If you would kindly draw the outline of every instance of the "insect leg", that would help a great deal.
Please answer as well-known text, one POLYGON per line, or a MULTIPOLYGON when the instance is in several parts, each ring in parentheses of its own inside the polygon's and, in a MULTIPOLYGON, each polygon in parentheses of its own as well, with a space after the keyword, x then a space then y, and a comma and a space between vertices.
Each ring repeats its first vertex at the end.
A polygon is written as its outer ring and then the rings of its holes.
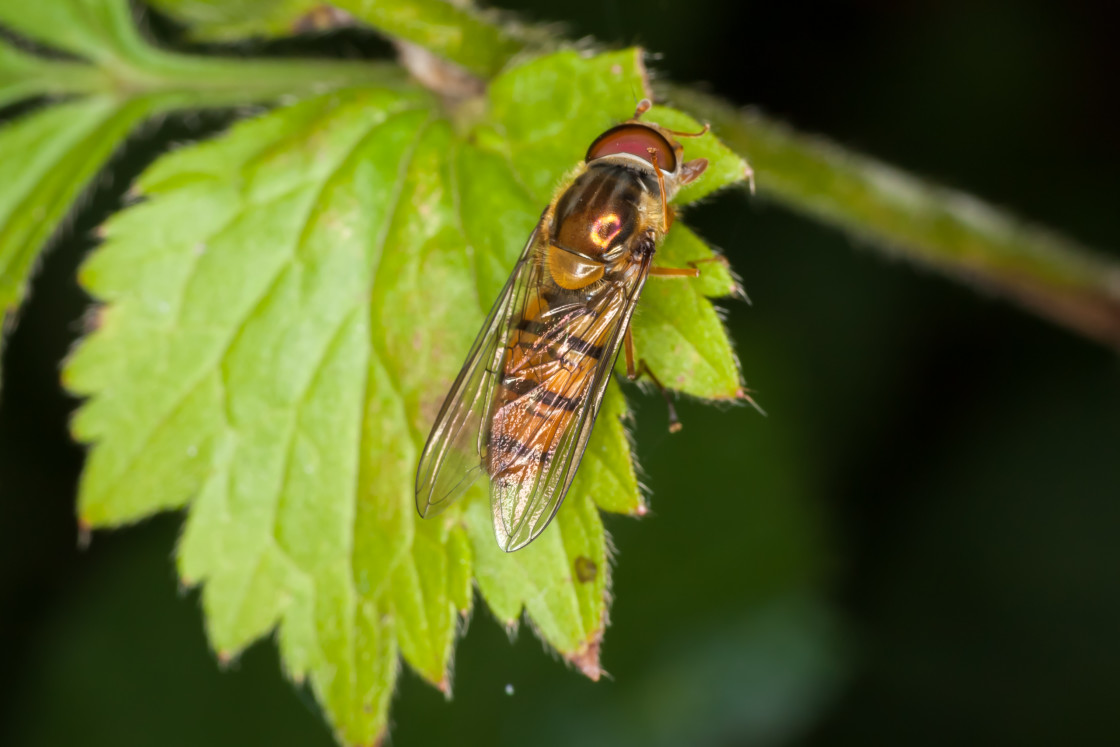
POLYGON ((724 266, 725 268, 730 269, 730 263, 724 255, 720 254, 714 254, 713 256, 697 260, 692 260, 687 263, 690 267, 697 268, 698 264, 709 263, 718 263, 724 266))
POLYGON ((659 277, 678 278, 682 277, 689 278, 695 278, 700 276, 700 269, 695 267, 679 268, 652 266, 649 272, 650 276, 659 277))
POLYGON ((644 373, 654 382, 667 404, 669 420, 669 432, 674 433, 680 431, 682 427, 668 392, 658 378, 650 368, 644 359, 639 359, 635 367, 634 347, 631 330, 628 326, 624 338, 624 345, 627 373, 627 377, 632 381, 637 379, 644 373))
POLYGON ((689 268, 677 268, 654 266, 650 268, 650 276, 663 277, 680 277, 695 278, 701 276, 701 271, 699 265, 705 263, 717 263, 721 264, 726 268, 730 269, 730 262, 722 255, 715 255, 715 256, 687 262, 689 268))

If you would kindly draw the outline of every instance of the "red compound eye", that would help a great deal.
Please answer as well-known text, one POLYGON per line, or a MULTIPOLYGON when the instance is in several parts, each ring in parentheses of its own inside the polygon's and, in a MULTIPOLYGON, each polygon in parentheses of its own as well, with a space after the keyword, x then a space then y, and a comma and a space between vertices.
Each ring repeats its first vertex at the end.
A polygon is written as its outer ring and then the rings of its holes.
POLYGON ((652 164, 653 158, 650 153, 650 148, 656 153, 657 165, 663 171, 674 172, 678 164, 672 147, 663 135, 653 129, 644 125, 631 123, 617 126, 600 135, 590 146, 585 160, 589 162, 597 158, 624 153, 635 155, 652 164))

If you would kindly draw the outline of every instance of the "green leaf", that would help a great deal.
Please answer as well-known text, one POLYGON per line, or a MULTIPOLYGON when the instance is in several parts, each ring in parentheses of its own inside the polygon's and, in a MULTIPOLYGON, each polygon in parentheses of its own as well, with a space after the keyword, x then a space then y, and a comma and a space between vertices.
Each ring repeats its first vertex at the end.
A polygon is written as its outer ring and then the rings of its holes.
MULTIPOLYGON (((699 137, 682 137, 681 142, 686 146, 685 154, 688 159, 706 158, 709 163, 703 178, 683 187, 676 201, 683 203, 694 202, 724 187, 745 181, 752 173, 745 161, 717 139, 710 131, 699 137)), ((702 131, 702 123, 682 112, 661 106, 653 106, 645 116, 673 131, 684 133, 696 133, 702 131)))
POLYGON ((0 24, 40 43, 85 56, 97 64, 39 57, 21 52, 0 39, 0 106, 32 97, 90 93, 86 99, 55 103, 0 127, 0 159, 11 176, 0 187, 0 330, 8 330, 23 299, 37 258, 81 192, 136 125, 151 115, 176 109, 225 106, 359 83, 398 84, 403 78, 399 71, 383 66, 308 62, 252 62, 192 57, 165 53, 147 44, 133 26, 128 3, 123 0, 57 0, 53 2, 0 4, 0 24))
MULTIPOLYGON (((147 199, 113 218, 104 228, 106 240, 80 272, 85 289, 104 303, 100 327, 84 341, 65 369, 66 385, 89 398, 73 421, 76 437, 93 444, 80 488, 79 515, 91 527, 120 526, 165 509, 190 507, 177 558, 184 582, 201 586, 209 640, 224 660, 275 628, 288 674, 309 681, 344 743, 367 744, 383 736, 399 655, 426 680, 448 692, 450 662, 460 618, 470 610, 472 578, 500 621, 514 626, 524 610, 543 639, 590 677, 600 674, 598 652, 607 618, 609 571, 607 540, 597 508, 632 514, 644 513, 624 425, 627 404, 612 383, 579 477, 553 524, 531 547, 510 555, 497 548, 483 486, 435 520, 420 520, 413 504, 415 466, 428 429, 485 315, 558 181, 581 157, 592 134, 632 113, 634 94, 645 95, 645 74, 635 50, 589 58, 567 52, 533 61, 498 78, 483 114, 448 120, 439 102, 421 89, 354 89, 314 98, 246 123, 214 141, 167 154, 144 174, 136 188, 147 199), (518 108, 510 99, 531 90, 535 99, 518 108)), ((723 396, 721 382, 690 360, 717 354, 734 371, 729 345, 707 339, 721 330, 713 310, 692 353, 690 323, 705 324, 705 293, 721 294, 729 287, 718 274, 705 280, 651 280, 639 305, 650 319, 669 319, 678 337, 650 348, 650 362, 700 379, 677 382, 682 390, 723 396), (674 369, 662 357, 684 349, 687 361, 674 369)), ((709 255, 696 238, 678 226, 666 244, 668 258, 683 262, 709 255)))
POLYGON ((235 105, 303 95, 310 91, 318 93, 341 86, 360 84, 396 85, 404 77, 396 67, 375 63, 358 63, 315 60, 252 60, 230 57, 180 55, 164 51, 148 43, 136 28, 128 0, 53 0, 46 2, 0 4, 0 25, 41 44, 80 56, 88 63, 37 59, 0 48, 0 101, 8 88, 35 86, 33 94, 107 94, 126 99, 154 92, 178 96, 175 106, 200 108, 235 105))
POLYGON ((291 35, 305 28, 315 28, 318 13, 327 21, 328 6, 316 0, 149 0, 150 5, 188 27, 192 38, 210 41, 235 41, 255 37, 278 37, 291 35))
POLYGON ((276 37, 348 23, 353 19, 363 22, 389 36, 416 44, 456 63, 474 74, 487 79, 496 75, 521 48, 522 44, 510 30, 490 23, 486 16, 470 8, 468 3, 455 3, 438 0, 335 0, 329 4, 311 0, 151 0, 155 7, 188 26, 193 37, 213 41, 234 41, 250 37, 276 37))
POLYGON ((693 261, 702 274, 696 279, 651 277, 647 282, 633 321, 633 336, 636 356, 644 358, 665 386, 701 398, 717 400, 742 398, 744 394, 737 361, 719 315, 707 296, 730 295, 735 287, 728 270, 697 237, 683 226, 676 226, 666 240, 657 262, 680 267, 693 261))
MULTIPOLYGON (((708 119, 736 152, 749 156, 757 169, 760 194, 857 236, 886 254, 912 260, 974 286, 979 285, 1015 301, 1028 310, 1113 347, 1120 347, 1120 287, 1115 280, 1120 267, 1107 257, 1054 232, 1030 224, 974 198, 922 180, 821 139, 800 134, 759 112, 742 110, 712 94, 662 81, 659 88, 668 99, 708 119)), ((398 19, 423 18, 433 0, 400 0, 392 3, 369 0, 351 0, 354 12, 372 25, 409 40, 453 62, 470 67, 479 48, 493 52, 485 70, 497 71, 523 51, 526 44, 554 49, 555 33, 546 27, 506 24, 484 14, 445 14, 439 33, 429 34, 402 23, 399 29, 377 17, 389 7, 398 19)), ((159 0, 187 10, 195 5, 223 8, 222 0, 159 0)), ((232 6, 279 8, 286 0, 241 0, 232 6)), ((692 188, 706 191, 704 182, 692 188)))
POLYGON ((38 256, 92 176, 100 169, 134 126, 151 112, 155 102, 148 97, 124 104, 106 97, 97 97, 63 104, 29 114, 0 128, 0 160, 7 176, 0 184, 0 308, 6 321, 15 313, 26 295, 30 276, 38 256))
POLYGON ((30 55, 23 53, 0 38, 0 107, 37 95, 42 91, 38 60, 30 55))
POLYGON ((485 500, 471 501, 466 517, 476 553, 475 572, 479 587, 495 616, 509 628, 514 628, 524 608, 539 634, 589 677, 596 680, 600 677, 599 650, 607 615, 606 602, 609 585, 609 569, 604 528, 595 504, 588 495, 572 491, 550 527, 531 545, 513 554, 504 553, 493 540, 490 508, 485 500))
POLYGON ((51 2, 7 3, 0 5, 0 23, 21 35, 45 45, 93 60, 105 61, 143 53, 148 47, 136 30, 128 3, 115 0, 55 0, 51 2))
POLYGON ((626 426, 631 416, 626 400, 616 382, 612 381, 602 404, 596 425, 571 489, 572 495, 586 495, 601 509, 609 512, 643 516, 648 510, 639 487, 633 461, 629 459, 619 459, 617 455, 630 453, 631 447, 626 426))

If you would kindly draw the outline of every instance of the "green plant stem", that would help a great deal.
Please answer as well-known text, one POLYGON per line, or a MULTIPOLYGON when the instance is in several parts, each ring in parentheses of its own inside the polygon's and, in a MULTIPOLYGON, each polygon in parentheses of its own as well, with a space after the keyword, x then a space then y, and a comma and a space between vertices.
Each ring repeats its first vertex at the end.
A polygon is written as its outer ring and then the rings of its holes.
POLYGON ((25 78, 21 87, 21 96, 52 95, 107 95, 122 99, 155 94, 169 94, 169 101, 178 97, 184 107, 214 107, 268 101, 291 96, 301 96, 354 85, 400 86, 407 78, 396 64, 376 62, 278 61, 191 57, 183 55, 156 54, 144 68, 112 61, 102 61, 99 67, 73 62, 41 61, 34 73, 25 78))
POLYGON ((266 60, 250 60, 198 57, 160 53, 153 55, 144 68, 117 66, 107 67, 105 76, 110 92, 133 94, 169 93, 198 94, 212 107, 216 102, 245 103, 272 100, 288 96, 300 96, 353 85, 398 86, 406 79, 397 66, 390 63, 266 60))
POLYGON ((1056 234, 1015 219, 973 197, 922 180, 874 160, 848 151, 823 140, 799 134, 757 112, 738 109, 717 98, 678 85, 665 85, 662 92, 669 100, 710 122, 722 139, 751 162, 761 195, 862 238, 889 255, 903 258, 1010 298, 1038 314, 1109 345, 1120 348, 1120 265, 1056 234))

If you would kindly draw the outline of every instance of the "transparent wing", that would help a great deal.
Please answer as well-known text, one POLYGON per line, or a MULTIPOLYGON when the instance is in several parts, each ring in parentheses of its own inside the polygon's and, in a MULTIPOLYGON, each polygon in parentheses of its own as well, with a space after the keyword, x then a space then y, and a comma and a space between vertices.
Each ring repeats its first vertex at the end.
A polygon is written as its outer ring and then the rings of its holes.
POLYGON ((551 522, 569 489, 585 450, 618 354, 649 270, 650 258, 646 258, 627 282, 605 286, 577 317, 565 308, 551 309, 553 324, 546 324, 537 340, 543 344, 554 344, 576 331, 583 340, 605 339, 597 362, 590 376, 575 376, 560 366, 536 388, 512 404, 529 409, 546 397, 552 402, 566 401, 576 408, 563 430, 532 434, 533 449, 519 451, 491 471, 515 476, 508 480, 495 479, 491 485, 491 506, 498 543, 506 552, 516 551, 533 541, 551 522))
POLYGON ((493 306, 444 402, 421 455, 416 478, 416 506, 421 516, 426 518, 438 514, 460 497, 485 471, 483 461, 488 433, 487 417, 499 376, 501 361, 512 318, 523 305, 528 288, 539 283, 535 277, 539 272, 539 265, 534 260, 539 226, 530 237, 504 288, 493 306))

